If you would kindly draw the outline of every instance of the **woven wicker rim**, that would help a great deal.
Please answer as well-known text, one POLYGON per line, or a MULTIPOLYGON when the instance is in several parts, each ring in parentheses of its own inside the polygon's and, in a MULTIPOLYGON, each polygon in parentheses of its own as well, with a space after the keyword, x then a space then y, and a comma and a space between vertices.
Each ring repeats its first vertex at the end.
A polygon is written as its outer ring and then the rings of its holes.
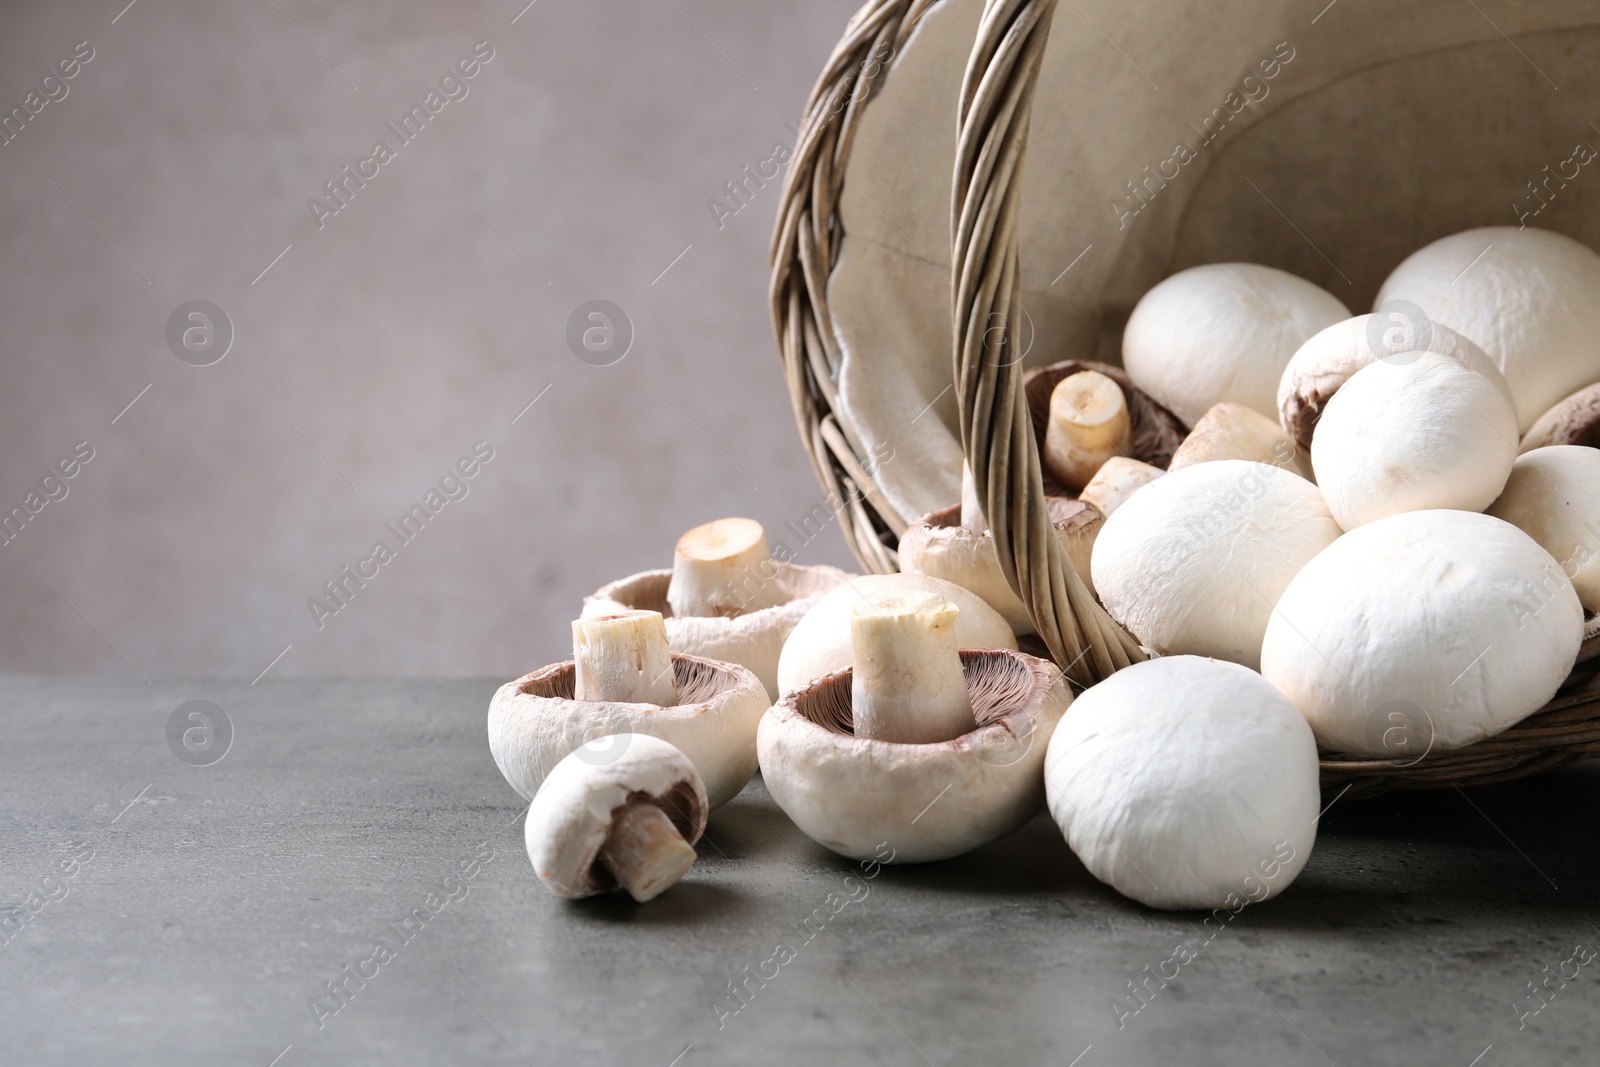
MULTIPOLYGON (((1050 656, 1076 685, 1087 686, 1144 657, 1135 640, 1103 611, 1073 570, 1052 530, 1039 454, 1023 386, 1024 370, 1005 353, 1009 323, 1020 322, 1018 223, 1021 182, 1032 100, 1057 0, 987 0, 961 88, 952 206, 954 373, 963 448, 983 497, 1003 572, 1023 601, 1050 656)), ((841 350, 827 300, 827 283, 838 260, 843 232, 837 209, 859 120, 889 71, 883 59, 897 54, 921 17, 938 0, 869 0, 852 18, 813 88, 806 110, 772 242, 771 312, 797 425, 820 482, 836 503, 841 530, 862 567, 881 574, 899 570, 894 544, 914 517, 899 515, 875 485, 866 451, 834 415, 841 350)), ((1412 762, 1323 754, 1323 785, 1348 784, 1352 792, 1492 783, 1550 770, 1600 751, 1600 679, 1586 656, 1549 705, 1493 739, 1412 762)))

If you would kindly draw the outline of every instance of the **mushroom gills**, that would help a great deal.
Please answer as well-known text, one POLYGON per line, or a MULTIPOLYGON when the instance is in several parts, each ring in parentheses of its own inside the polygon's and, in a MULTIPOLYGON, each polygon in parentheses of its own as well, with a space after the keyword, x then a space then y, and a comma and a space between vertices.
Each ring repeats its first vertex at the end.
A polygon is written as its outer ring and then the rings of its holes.
POLYGON ((614 813, 611 831, 598 853, 597 860, 637 902, 644 903, 654 898, 681 879, 697 859, 697 853, 661 808, 647 797, 641 795, 632 798, 614 813))
POLYGON ((794 598, 787 585, 776 577, 763 527, 753 519, 725 517, 687 531, 677 542, 667 601, 676 617, 730 617, 782 605, 794 598))
POLYGON ((856 736, 899 743, 924 744, 951 740, 977 728, 955 637, 956 606, 937 594, 907 591, 894 593, 856 606, 850 619, 853 660, 852 702, 856 736))
POLYGON ((656 611, 634 610, 625 612, 579 619, 572 622, 575 671, 574 698, 580 701, 642 703, 666 707, 675 705, 679 699, 663 616, 656 611))

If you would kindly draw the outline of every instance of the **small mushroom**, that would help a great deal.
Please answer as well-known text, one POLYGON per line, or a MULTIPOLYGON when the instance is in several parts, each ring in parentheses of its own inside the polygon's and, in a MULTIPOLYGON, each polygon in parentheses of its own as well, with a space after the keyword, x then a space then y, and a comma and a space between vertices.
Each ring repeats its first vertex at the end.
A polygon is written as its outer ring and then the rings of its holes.
POLYGON ((1364 314, 1333 324, 1307 340, 1292 357, 1278 386, 1278 416, 1281 427, 1302 450, 1309 449, 1323 408, 1340 387, 1357 371, 1382 357, 1427 350, 1450 357, 1469 369, 1485 375, 1511 398, 1511 390, 1498 368, 1477 344, 1446 326, 1431 322, 1417 310, 1401 304, 1380 314, 1364 314))
POLYGON ((1078 493, 1109 458, 1128 455, 1132 442, 1130 415, 1124 394, 1111 378, 1095 370, 1085 370, 1067 376, 1057 383, 1051 394, 1049 419, 1042 461, 1070 492, 1078 493))
POLYGON ((1169 473, 1135 493, 1108 519, 1095 546, 1092 562, 1096 588, 1108 613, 1156 653, 1212 656, 1255 667, 1274 602, 1301 567, 1334 541, 1341 533, 1315 485, 1281 468, 1240 460, 1217 460, 1169 473))
MULTIPOLYGON (((943 741, 915 742, 920 715, 893 716, 890 737, 871 738, 860 735, 861 692, 875 705, 899 699, 896 682, 923 684, 925 680, 876 670, 860 680, 848 665, 784 696, 764 717, 757 740, 764 782, 776 802, 808 837, 838 854, 861 860, 879 858, 886 843, 897 861, 922 862, 959 855, 1006 834, 1028 821, 1043 806, 1042 764, 1050 736, 1072 698, 1061 672, 1051 663, 1011 650, 961 650, 957 686, 964 690, 976 728, 943 741)), ((942 639, 922 645, 924 653, 950 667, 942 639)), ((913 630, 906 640, 920 643, 930 635, 913 630)), ((943 719, 930 704, 922 706, 928 718, 943 719)))
POLYGON ((1433 242, 1405 259, 1384 282, 1377 297, 1377 308, 1394 301, 1411 301, 1435 323, 1443 323, 1476 342, 1502 371, 1515 397, 1519 431, 1527 431, 1542 412, 1579 388, 1600 379, 1600 255, 1570 237, 1532 227, 1493 226, 1465 231, 1433 242))
MULTIPOLYGON (((962 507, 953 506, 924 516, 902 533, 897 552, 902 573, 925 575, 951 582, 976 594, 1003 617, 1010 629, 1019 635, 1035 633, 1035 627, 1023 602, 1007 583, 996 552, 994 540, 973 497, 967 496, 962 507), (976 531, 968 522, 977 523, 976 531)), ((1052 496, 1045 499, 1057 536, 1079 576, 1089 587, 1092 546, 1105 520, 1095 507, 1081 501, 1052 496)))
POLYGON ((1534 449, 1554 445, 1577 445, 1600 448, 1600 382, 1586 387, 1560 401, 1537 419, 1524 435, 1521 444, 1521 451, 1526 453, 1534 449))
POLYGON ((1499 382, 1438 353, 1412 353, 1383 358, 1358 370, 1330 399, 1319 421, 1310 453, 1320 489, 1334 518, 1347 530, 1398 512, 1431 509, 1483 510, 1501 493, 1518 452, 1516 410, 1499 382))
POLYGON ((1049 808, 1075 854, 1095 877, 1128 897, 1152 907, 1172 909, 1239 907, 1277 895, 1295 879, 1312 852, 1319 809, 1319 763, 1313 734, 1293 703, 1253 672, 1236 664, 1192 656, 1174 656, 1134 664, 1080 694, 1050 741, 1044 772, 1049 808))
POLYGON ((1487 514, 1511 523, 1529 535, 1561 564, 1563 573, 1571 580, 1587 613, 1600 612, 1600 450, 1575 444, 1540 447, 1517 458, 1501 496, 1487 509, 1487 514))
POLYGON ((1267 628, 1261 651, 1261 674, 1300 707, 1322 745, 1337 752, 1390 758, 1459 748, 1501 732, 1547 703, 1570 673, 1582 640, 1584 610, 1556 560, 1527 534, 1498 518, 1463 511, 1430 510, 1395 514, 1350 531, 1308 563, 1284 590, 1267 628))
POLYGON ((1124 457, 1113 457, 1101 467, 1079 495, 1080 500, 1094 507, 1103 515, 1108 517, 1136 491, 1167 472, 1161 468, 1135 459, 1124 457))
POLYGON ((645 571, 604 586, 585 599, 583 615, 604 615, 632 609, 656 610, 664 615, 670 647, 676 651, 737 664, 752 670, 767 688, 769 699, 776 698, 778 657, 791 630, 821 596, 850 577, 846 572, 827 565, 803 566, 770 558, 761 524, 747 519, 723 519, 689 531, 678 543, 673 570, 645 571))
POLYGON ((1133 381, 1191 426, 1214 405, 1225 400, 1239 403, 1275 418, 1277 389, 1284 369, 1295 351, 1316 332, 1351 315, 1336 297, 1311 283, 1281 270, 1248 263, 1221 263, 1194 267, 1174 274, 1150 289, 1137 303, 1125 328, 1122 344, 1123 363, 1133 381))
POLYGON ((777 673, 780 692, 788 694, 815 679, 850 666, 853 662, 851 621, 856 607, 910 592, 934 593, 958 607, 954 630, 957 648, 1017 648, 1016 636, 1004 618, 977 594, 952 582, 923 574, 900 574, 856 576, 819 599, 795 628, 784 646, 777 673))
POLYGON ((1229 459, 1254 461, 1280 467, 1309 480, 1314 480, 1309 457, 1294 446, 1276 421, 1242 404, 1224 402, 1213 406, 1197 423, 1174 454, 1168 469, 1173 472, 1201 462, 1229 459))
POLYGON ((705 785, 692 760, 668 742, 643 734, 612 735, 571 752, 556 765, 533 800, 525 822, 525 843, 537 877, 557 896, 578 899, 623 887, 638 903, 648 902, 682 878, 697 858, 693 845, 705 830, 709 805, 705 785))
POLYGON ((589 740, 616 734, 639 733, 661 738, 683 751, 700 771, 713 808, 735 797, 756 771, 755 732, 770 699, 754 673, 738 665, 668 650, 665 626, 658 612, 628 611, 611 615, 586 617, 574 622, 574 660, 550 665, 500 687, 490 704, 487 721, 490 750, 504 778, 525 799, 532 799, 558 762, 589 740))

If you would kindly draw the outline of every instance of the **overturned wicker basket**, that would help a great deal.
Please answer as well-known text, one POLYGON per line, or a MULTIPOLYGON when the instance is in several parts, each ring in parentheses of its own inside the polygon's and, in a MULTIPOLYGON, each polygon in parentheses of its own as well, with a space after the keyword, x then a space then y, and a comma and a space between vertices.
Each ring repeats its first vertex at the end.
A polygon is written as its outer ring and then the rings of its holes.
MULTIPOLYGON (((1120 330, 1135 299, 1166 274, 1201 262, 1260 261, 1308 277, 1359 309, 1403 255, 1448 232, 1510 221, 1505 199, 1538 173, 1552 138, 1580 137, 1600 98, 1600 25, 1591 6, 1571 0, 1535 0, 1490 24, 1474 6, 1431 1, 1346 0, 1321 12, 1282 0, 1082 0, 1069 6, 1048 63, 1044 61, 1056 0, 871 0, 854 16, 810 97, 773 241, 772 311, 798 426, 850 546, 867 570, 895 571, 897 537, 920 515, 955 501, 963 453, 984 498, 1003 571, 1025 604, 1051 657, 1084 686, 1144 657, 1136 642, 1103 611, 1071 568, 1051 528, 1025 377, 1028 361, 1118 360, 1120 330), (1022 173, 1031 146, 1035 183, 1024 196, 1022 173)), ((1324 785, 1351 783, 1357 791, 1506 781, 1600 753, 1600 686, 1591 641, 1569 681, 1549 706, 1498 736, 1460 750, 1401 761, 1323 754, 1324 785)), ((1600 216, 1554 211, 1537 221, 1600 248, 1600 216)))

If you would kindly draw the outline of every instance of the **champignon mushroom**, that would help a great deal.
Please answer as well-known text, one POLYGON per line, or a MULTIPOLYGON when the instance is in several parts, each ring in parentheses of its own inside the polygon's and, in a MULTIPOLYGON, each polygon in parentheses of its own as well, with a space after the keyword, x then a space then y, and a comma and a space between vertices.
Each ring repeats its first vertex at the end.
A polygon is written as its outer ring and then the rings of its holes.
MULTIPOLYGON (((1062 381, 1089 370, 1113 383, 1122 396, 1129 421, 1127 456, 1164 470, 1188 429, 1173 413, 1136 385, 1122 368, 1099 362, 1073 360, 1032 369, 1024 375, 1023 394, 1036 444, 1041 456, 1046 455, 1054 390, 1062 381)), ((1041 475, 1047 497, 1071 498, 1075 491, 1059 480, 1046 463, 1041 466, 1041 475)))
POLYGON ((957 606, 934 593, 906 590, 853 605, 850 627, 853 656, 852 706, 857 737, 916 744, 947 741, 971 731, 976 726, 960 662, 954 628, 957 606))
POLYGON ((1174 455, 1168 469, 1174 472, 1197 463, 1228 459, 1247 460, 1281 467, 1308 480, 1314 480, 1308 455, 1297 449, 1276 421, 1242 404, 1224 402, 1215 405, 1199 420, 1174 455))
POLYGON ((1516 412, 1498 381, 1442 354, 1410 353, 1375 361, 1354 373, 1327 403, 1312 441, 1312 461, 1322 493, 1333 516, 1347 530, 1398 512, 1428 509, 1483 510, 1500 494, 1517 454, 1516 412))
POLYGON ((1276 417, 1276 393, 1283 370, 1294 352, 1313 334, 1351 314, 1338 299, 1310 282, 1283 271, 1248 263, 1222 263, 1194 267, 1174 274, 1150 289, 1136 305, 1123 332, 1122 359, 1133 381, 1191 426, 1219 401, 1239 402, 1269 417, 1276 417))
POLYGON ((630 733, 605 737, 571 752, 556 765, 533 800, 525 822, 525 843, 536 874, 553 893, 563 898, 582 898, 622 887, 640 904, 652 899, 681 879, 697 858, 693 846, 705 829, 709 804, 703 780, 688 757, 670 743, 648 735, 630 733))
MULTIPOLYGON (((1012 631, 1020 635, 1036 632, 1025 605, 1008 583, 1001 568, 992 535, 973 496, 965 494, 963 504, 927 514, 902 533, 897 550, 902 573, 925 575, 954 583, 978 595, 1003 618, 1012 631)), ((1056 534, 1080 578, 1090 587, 1090 562, 1093 544, 1104 522, 1102 514, 1093 506, 1082 501, 1052 496, 1045 499, 1056 534)))
POLYGON ((525 799, 532 799, 557 763, 579 746, 598 737, 632 732, 659 737, 681 749, 701 772, 713 808, 733 798, 756 771, 755 732, 770 701, 765 689, 752 672, 734 664, 668 651, 666 631, 658 612, 632 611, 606 616, 590 616, 574 622, 574 660, 550 665, 500 687, 487 711, 490 750, 504 778, 525 799))
POLYGON ((1132 446, 1130 413, 1123 392, 1112 379, 1098 371, 1084 370, 1068 376, 1055 385, 1051 395, 1049 420, 1042 457, 1045 464, 1067 489, 1075 493, 1081 490, 1109 458, 1127 455, 1132 446))
POLYGON ((1520 449, 1525 453, 1534 449, 1554 445, 1577 445, 1600 448, 1600 382, 1586 387, 1562 400, 1538 418, 1523 436, 1520 449))
POLYGON ((783 649, 778 669, 778 682, 781 693, 789 693, 822 676, 850 666, 853 660, 851 628, 855 606, 914 591, 933 593, 958 606, 955 633, 957 648, 1016 649, 1016 637, 1004 618, 975 593, 951 582, 923 574, 860 575, 819 598, 792 632, 783 649))
MULTIPOLYGON (((746 519, 723 519, 689 531, 678 543, 673 570, 645 571, 603 586, 585 600, 583 615, 605 615, 631 609, 654 610, 663 613, 670 646, 675 651, 738 664, 752 670, 767 688, 769 699, 777 695, 777 661, 790 631, 821 596, 851 576, 827 565, 804 566, 769 558, 765 536, 759 523, 746 519)), ((780 556, 789 554, 788 547, 779 542, 780 556)))
POLYGON ((1398 299, 1416 303, 1434 323, 1443 323, 1476 342, 1500 368, 1515 395, 1519 429, 1526 431, 1540 414, 1563 397, 1600 377, 1600 255, 1570 237, 1531 227, 1494 226, 1466 231, 1435 241, 1404 260, 1385 281, 1377 297, 1377 307, 1398 299))
POLYGON ((1572 669, 1582 639, 1583 613, 1578 596, 1553 557, 1524 532, 1498 518, 1461 511, 1433 510, 1396 514, 1353 529, 1308 563, 1286 588, 1267 627, 1261 654, 1262 675, 1298 705, 1324 747, 1354 755, 1394 757, 1460 748, 1504 730, 1548 702, 1572 669))
POLYGON ((1080 500, 1092 506, 1108 517, 1136 491, 1167 472, 1161 468, 1135 459, 1114 456, 1101 467, 1079 495, 1080 500))
POLYGON ((1314 485, 1282 468, 1241 460, 1217 460, 1169 473, 1135 493, 1107 520, 1095 547, 1092 562, 1096 588, 1107 611, 1145 646, 1160 654, 1192 653, 1225 659, 1255 667, 1272 606, 1301 566, 1334 541, 1341 532, 1314 485))
POLYGON ((1318 757, 1312 733, 1296 706, 1254 672, 1236 664, 1192 656, 1174 656, 1134 664, 1080 694, 1051 739, 1044 769, 1049 809, 1073 851, 1095 877, 1127 896, 1156 909, 1238 907, 1277 895, 1293 881, 1311 855, 1319 809, 1318 757))
POLYGON ((1448 327, 1430 321, 1416 309, 1401 302, 1377 314, 1360 315, 1329 326, 1306 341, 1291 359, 1278 386, 1278 414, 1281 427, 1301 449, 1309 449, 1320 413, 1331 397, 1357 371, 1382 357, 1427 350, 1450 357, 1469 369, 1484 374, 1511 399, 1511 390, 1493 362, 1477 344, 1448 327))
MULTIPOLYGON (((1049 737, 1072 699, 1069 688, 1055 665, 1011 649, 960 651, 961 678, 977 728, 944 741, 917 743, 860 736, 856 716, 858 683, 848 665, 784 696, 763 718, 757 743, 764 781, 774 799, 804 833, 831 851, 856 859, 879 859, 886 843, 897 861, 931 861, 959 855, 1017 829, 1043 807, 1042 764, 1049 737)), ((878 673, 870 687, 892 681, 878 673)))
POLYGON ((1560 563, 1563 573, 1571 580, 1586 613, 1600 612, 1600 450, 1575 444, 1540 447, 1517 458, 1501 496, 1488 508, 1487 514, 1511 523, 1530 536, 1560 563))

